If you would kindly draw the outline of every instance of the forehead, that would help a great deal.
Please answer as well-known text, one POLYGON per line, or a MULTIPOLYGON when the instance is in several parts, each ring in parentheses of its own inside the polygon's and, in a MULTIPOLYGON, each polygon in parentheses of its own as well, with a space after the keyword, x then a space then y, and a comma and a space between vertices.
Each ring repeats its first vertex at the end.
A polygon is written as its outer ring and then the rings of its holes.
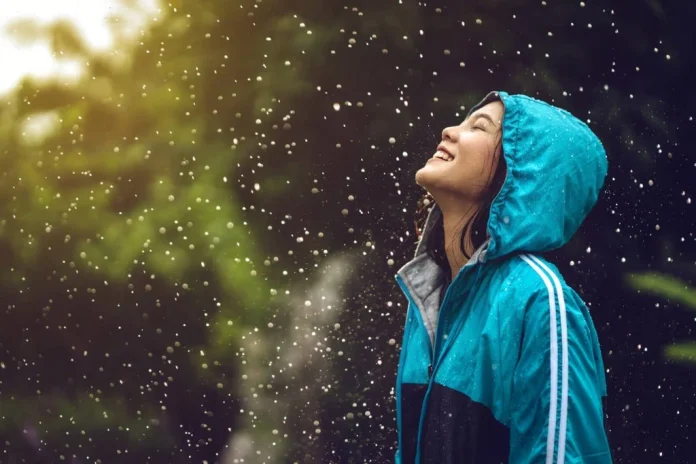
POLYGON ((502 102, 498 100, 499 101, 494 101, 487 104, 478 109, 468 117, 474 119, 481 114, 487 114, 495 120, 499 120, 502 116, 504 109, 502 102))

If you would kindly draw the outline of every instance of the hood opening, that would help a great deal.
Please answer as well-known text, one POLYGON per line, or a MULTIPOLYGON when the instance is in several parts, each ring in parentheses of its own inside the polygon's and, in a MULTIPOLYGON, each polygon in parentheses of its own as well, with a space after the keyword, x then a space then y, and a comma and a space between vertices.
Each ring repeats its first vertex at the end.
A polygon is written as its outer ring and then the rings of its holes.
MULTIPOLYGON (((507 170, 502 186, 492 203, 486 228, 487 240, 476 251, 467 264, 477 260, 483 262, 517 252, 545 252, 559 248, 569 241, 596 202, 605 180, 608 165, 605 151, 599 139, 586 124, 565 110, 524 95, 510 95, 503 91, 492 91, 468 111, 467 118, 476 110, 493 101, 500 100, 504 106, 502 134, 502 151, 507 170)), ((435 202, 427 216, 414 258, 427 251, 427 241, 442 213, 435 202)))

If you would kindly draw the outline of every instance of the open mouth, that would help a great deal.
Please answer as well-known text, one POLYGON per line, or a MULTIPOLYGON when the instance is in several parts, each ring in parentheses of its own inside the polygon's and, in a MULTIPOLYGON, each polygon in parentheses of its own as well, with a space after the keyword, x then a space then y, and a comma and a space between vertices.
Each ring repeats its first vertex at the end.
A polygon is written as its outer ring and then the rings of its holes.
POLYGON ((448 153, 442 150, 438 150, 433 156, 432 158, 442 160, 446 162, 450 162, 455 158, 452 156, 448 153))

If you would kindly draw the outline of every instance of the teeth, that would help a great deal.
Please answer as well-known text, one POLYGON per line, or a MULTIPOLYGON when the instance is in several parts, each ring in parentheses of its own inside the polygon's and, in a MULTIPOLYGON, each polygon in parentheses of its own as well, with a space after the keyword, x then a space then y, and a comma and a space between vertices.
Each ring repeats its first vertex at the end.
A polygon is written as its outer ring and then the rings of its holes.
POLYGON ((453 159, 450 155, 445 152, 441 151, 438 151, 434 156, 438 158, 442 159, 446 161, 450 161, 453 159))

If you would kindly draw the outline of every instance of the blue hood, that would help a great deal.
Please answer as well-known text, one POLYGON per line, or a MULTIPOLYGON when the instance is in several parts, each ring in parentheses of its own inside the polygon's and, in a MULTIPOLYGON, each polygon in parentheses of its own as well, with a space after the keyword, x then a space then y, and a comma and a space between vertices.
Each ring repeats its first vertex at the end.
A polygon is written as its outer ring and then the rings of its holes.
MULTIPOLYGON (((605 151, 600 141, 586 124, 566 111, 539 100, 522 95, 510 95, 503 91, 492 91, 472 108, 466 116, 494 100, 501 100, 504 106, 502 147, 507 166, 507 175, 501 190, 492 203, 487 228, 490 239, 484 253, 478 253, 474 256, 484 261, 517 252, 544 252, 559 248, 569 241, 597 201, 605 179, 608 165, 605 151)), ((436 204, 426 221, 416 256, 425 252, 425 237, 441 214, 436 204)))

